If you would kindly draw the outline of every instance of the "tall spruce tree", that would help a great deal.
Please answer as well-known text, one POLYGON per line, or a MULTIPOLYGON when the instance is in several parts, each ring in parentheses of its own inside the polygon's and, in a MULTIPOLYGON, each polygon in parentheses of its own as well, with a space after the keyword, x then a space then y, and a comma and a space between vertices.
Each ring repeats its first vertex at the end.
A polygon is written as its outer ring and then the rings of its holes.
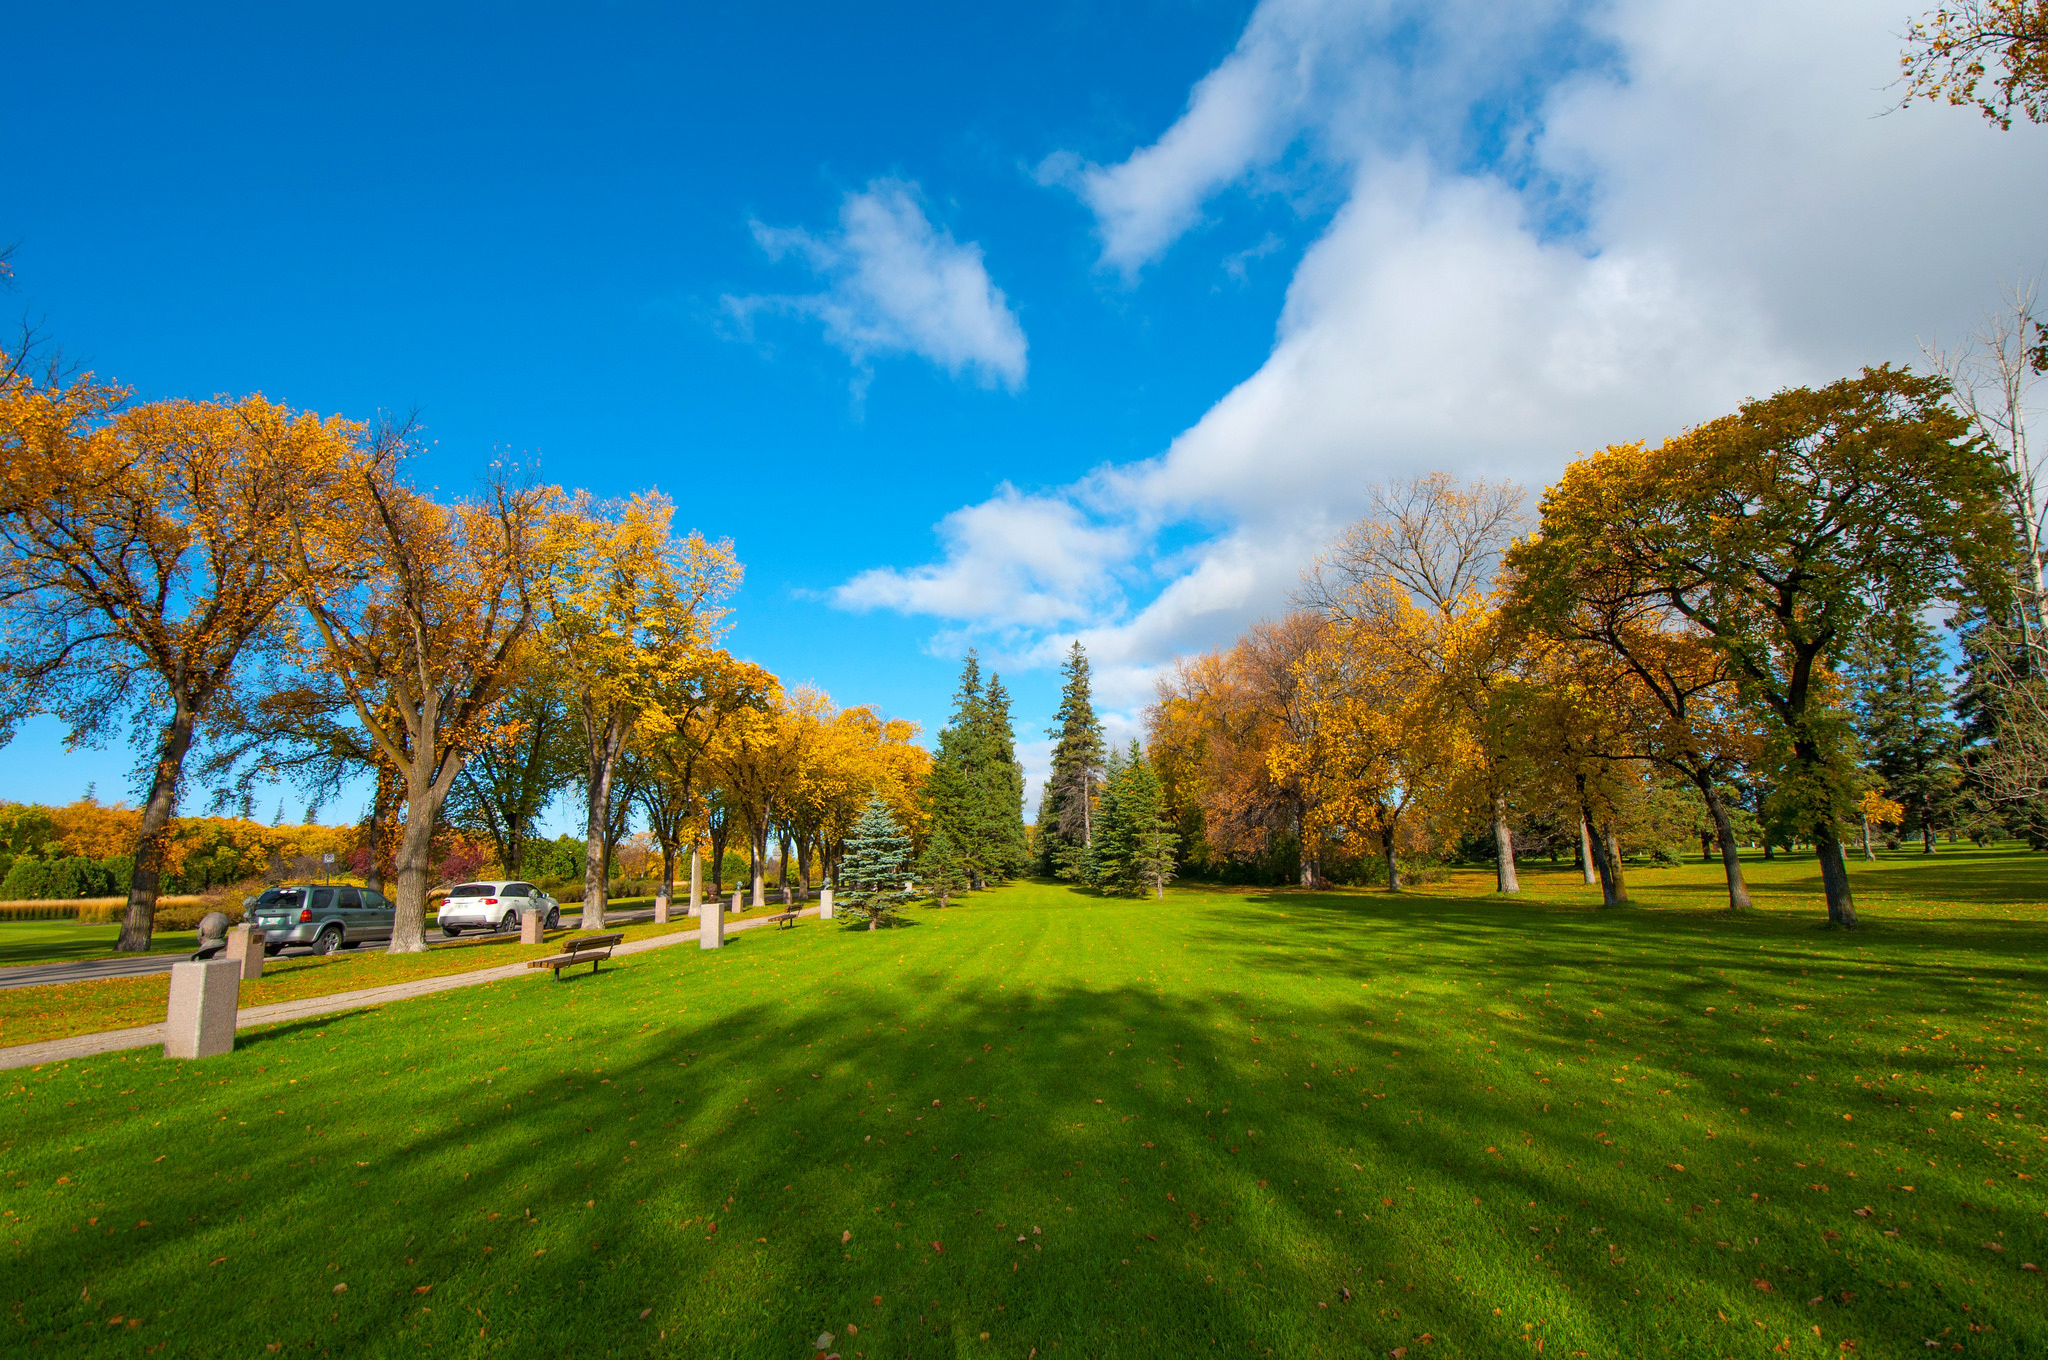
POLYGON ((944 829, 974 889, 1021 872, 1027 862, 1022 816, 1022 773, 1015 756, 1008 695, 997 675, 982 681, 978 658, 971 649, 965 658, 953 715, 939 736, 932 767, 924 786, 924 804, 934 829, 944 829))
POLYGON ((983 688, 977 654, 971 648, 966 655, 952 718, 939 735, 931 766, 922 788, 923 805, 933 836, 942 833, 971 879, 975 875, 984 814, 980 774, 983 763, 977 721, 983 702, 983 688))
POLYGON ((1918 829, 1924 852, 1933 853, 1937 827, 1949 819, 1960 776, 1958 765, 1960 731, 1949 715, 1952 694, 1940 643, 1933 629, 1913 612, 1898 612, 1871 619, 1847 653, 1844 670, 1853 687, 1852 713, 1868 767, 1882 779, 1886 795, 1906 809, 1905 829, 1918 829))
POLYGON ((872 794, 847 838, 839 870, 840 889, 850 910, 866 914, 870 931, 890 920, 909 897, 903 886, 910 876, 911 839, 898 827, 883 799, 872 794))
POLYGON ((1042 800, 1038 831, 1043 871, 1068 879, 1086 879, 1087 853, 1094 839, 1094 817, 1104 758, 1104 735, 1092 705, 1089 662, 1079 641, 1074 642, 1063 670, 1065 681, 1056 723, 1046 734, 1056 739, 1045 796, 1042 800))
POLYGON ((991 673, 980 712, 989 762, 986 776, 990 802, 991 866, 996 877, 1007 878, 1023 873, 1028 866, 1030 853, 1023 820, 1024 772, 1016 754, 1010 697, 998 674, 991 673))

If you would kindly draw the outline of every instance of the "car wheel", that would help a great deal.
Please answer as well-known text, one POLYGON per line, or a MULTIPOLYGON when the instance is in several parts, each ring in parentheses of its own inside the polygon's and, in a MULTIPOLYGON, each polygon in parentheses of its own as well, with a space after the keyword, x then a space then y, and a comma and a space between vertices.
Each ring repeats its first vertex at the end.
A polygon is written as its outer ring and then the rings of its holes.
POLYGON ((441 927, 444 937, 453 938, 459 936, 460 932, 460 928, 450 925, 445 925, 441 927))
POLYGON ((515 932, 519 929, 519 918, 516 912, 508 911, 500 921, 500 930, 508 933, 515 932))
POLYGON ((266 957, 274 957, 280 953, 283 947, 282 945, 265 945, 264 950, 266 957))
POLYGON ((338 926, 330 925, 321 930, 312 946, 314 954, 324 956, 332 953, 341 944, 342 932, 338 926))
POLYGON ((551 907, 548 912, 546 922, 547 928, 551 930, 559 928, 560 914, 558 907, 551 907))

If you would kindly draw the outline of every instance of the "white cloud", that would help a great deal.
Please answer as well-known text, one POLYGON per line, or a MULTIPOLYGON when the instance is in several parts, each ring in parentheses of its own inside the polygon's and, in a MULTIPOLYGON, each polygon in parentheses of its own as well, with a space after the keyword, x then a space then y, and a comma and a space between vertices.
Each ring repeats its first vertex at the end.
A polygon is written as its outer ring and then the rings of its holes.
POLYGON ((874 357, 909 354, 928 359, 954 374, 971 373, 984 384, 1021 388, 1027 367, 1025 335, 1002 290, 991 281, 978 243, 961 243, 928 219, 914 184, 880 178, 842 201, 839 232, 819 235, 801 229, 752 224, 756 240, 772 259, 799 259, 828 284, 825 291, 809 295, 727 297, 727 310, 745 322, 764 310, 805 315, 823 323, 825 337, 865 372, 874 357))
POLYGON ((976 531, 950 534, 939 566, 865 573, 858 581, 965 583, 934 610, 908 590, 863 602, 940 614, 958 629, 1027 627, 1008 646, 1044 666, 1076 635, 1090 648, 1105 704, 1133 709, 1174 654, 1224 643, 1249 621, 1279 611, 1318 544, 1359 509, 1367 482, 1428 468, 1520 478, 1538 488, 1578 452, 1620 439, 1659 438, 1784 385, 1824 381, 1881 360, 1918 362, 1918 337, 1966 332, 2006 279, 2044 266, 2036 225, 2048 214, 2048 178, 2015 169, 2042 163, 2048 128, 1996 132, 1967 110, 1919 106, 1884 116, 1898 50, 1892 11, 1862 0, 1750 0, 1705 8, 1689 0, 1614 0, 1570 36, 1540 7, 1267 0, 1234 53, 1193 91, 1184 117, 1118 165, 1069 175, 1096 214, 1106 264, 1129 271, 1158 256, 1224 193, 1276 172, 1316 178, 1343 203, 1296 269, 1267 359, 1156 457, 1024 499, 1009 491, 949 518, 976 531), (1004 544, 1042 520, 1098 547, 1086 566, 1101 586, 1058 592, 1005 567, 1004 544), (1508 157, 1474 170, 1467 114, 1524 107, 1508 157), (1207 535, 1171 557, 1157 556, 1157 533, 1192 523, 1207 535), (1396 61, 1378 40, 1407 22, 1424 33, 1396 61), (1572 69, 1554 61, 1561 49, 1600 54, 1572 69), (1432 40, 1462 23, 1476 36, 1469 44, 1432 40), (1538 94, 1501 103, 1517 82, 1538 94))
POLYGON ((1096 615, 1114 586, 1106 574, 1132 553, 1132 535, 1123 527, 1095 523, 1069 498, 1022 495, 1006 483, 991 500, 953 511, 936 528, 946 548, 943 562, 910 569, 876 568, 861 573, 830 592, 834 603, 849 609, 887 608, 991 627, 1054 628, 1096 615))

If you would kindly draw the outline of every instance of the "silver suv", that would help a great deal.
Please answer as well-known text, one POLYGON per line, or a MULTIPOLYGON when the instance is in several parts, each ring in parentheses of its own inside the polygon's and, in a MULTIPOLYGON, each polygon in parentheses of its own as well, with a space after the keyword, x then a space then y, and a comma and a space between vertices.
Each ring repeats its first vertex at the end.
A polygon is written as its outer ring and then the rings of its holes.
POLYGON ((309 945, 316 954, 328 954, 341 947, 351 948, 366 942, 389 942, 393 933, 395 905, 375 890, 345 885, 285 885, 264 890, 245 910, 245 922, 265 932, 265 953, 273 956, 289 945, 309 945))
POLYGON ((466 929, 496 929, 510 932, 519 930, 521 913, 529 909, 541 912, 546 929, 559 929, 559 903, 553 898, 527 881, 500 881, 465 882, 452 888, 437 912, 437 923, 446 936, 454 937, 466 929))

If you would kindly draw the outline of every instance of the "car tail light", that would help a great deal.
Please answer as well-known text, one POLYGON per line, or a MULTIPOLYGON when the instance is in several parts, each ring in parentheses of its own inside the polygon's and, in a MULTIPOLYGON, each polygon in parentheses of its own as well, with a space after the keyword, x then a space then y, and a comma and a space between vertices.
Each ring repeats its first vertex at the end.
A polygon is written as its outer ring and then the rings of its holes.
POLYGON ((298 919, 302 923, 308 923, 312 921, 313 917, 309 908, 302 908, 301 912, 298 919))
POLYGON ((483 899, 482 898, 482 905, 497 905, 498 898, 492 897, 483 899))

